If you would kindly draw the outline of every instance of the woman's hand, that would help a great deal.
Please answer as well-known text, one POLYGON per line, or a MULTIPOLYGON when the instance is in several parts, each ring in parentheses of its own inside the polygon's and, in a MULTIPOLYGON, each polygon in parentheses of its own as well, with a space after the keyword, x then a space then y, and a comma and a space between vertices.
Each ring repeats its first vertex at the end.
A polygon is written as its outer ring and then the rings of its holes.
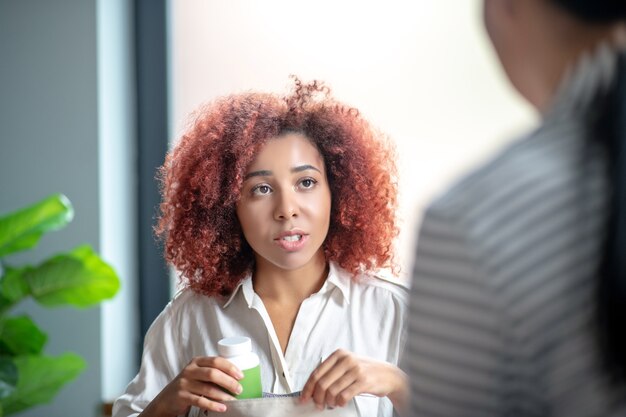
POLYGON ((357 395, 365 393, 381 397, 387 396, 398 411, 404 411, 408 402, 408 386, 406 374, 397 367, 385 362, 373 360, 369 358, 358 356, 351 352, 339 348, 312 372, 301 393, 301 403, 306 403, 312 398, 318 408, 344 406, 357 395))
POLYGON ((223 389, 235 394, 241 393, 242 388, 238 381, 244 375, 233 364, 221 357, 198 357, 195 358, 157 395, 139 416, 146 417, 173 417, 187 413, 191 406, 195 406, 201 409, 220 412, 226 411, 226 407, 221 401, 236 400, 223 389))

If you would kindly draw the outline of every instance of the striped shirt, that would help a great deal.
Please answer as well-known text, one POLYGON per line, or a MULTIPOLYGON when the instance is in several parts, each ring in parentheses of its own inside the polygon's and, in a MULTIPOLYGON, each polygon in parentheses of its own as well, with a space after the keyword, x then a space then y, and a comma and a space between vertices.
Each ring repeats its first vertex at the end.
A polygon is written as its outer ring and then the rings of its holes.
POLYGON ((414 267, 409 310, 407 343, 403 365, 411 380, 411 416, 593 416, 626 415, 624 391, 612 386, 603 372, 595 336, 595 277, 603 241, 608 196, 605 159, 601 149, 588 138, 588 114, 599 91, 611 84, 616 66, 616 53, 604 46, 592 55, 584 57, 564 82, 540 128, 527 137, 511 145, 492 161, 461 181, 427 210, 420 230, 414 267))

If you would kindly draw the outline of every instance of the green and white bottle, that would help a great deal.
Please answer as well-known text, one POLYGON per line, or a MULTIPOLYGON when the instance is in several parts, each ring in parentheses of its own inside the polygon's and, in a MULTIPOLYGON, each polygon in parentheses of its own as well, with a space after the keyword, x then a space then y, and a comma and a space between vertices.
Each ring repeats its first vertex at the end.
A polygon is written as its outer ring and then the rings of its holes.
POLYGON ((244 376, 239 382, 243 389, 242 393, 235 396, 237 399, 262 398, 262 389, 259 357, 252 351, 251 339, 249 337, 237 336, 221 339, 218 343, 218 352, 220 356, 228 360, 241 370, 244 376))

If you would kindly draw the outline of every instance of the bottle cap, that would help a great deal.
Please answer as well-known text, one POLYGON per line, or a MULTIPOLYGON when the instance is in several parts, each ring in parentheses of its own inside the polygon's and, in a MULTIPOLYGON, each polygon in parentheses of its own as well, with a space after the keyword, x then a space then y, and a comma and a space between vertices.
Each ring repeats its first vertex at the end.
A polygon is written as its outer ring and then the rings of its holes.
POLYGON ((218 352, 220 356, 225 357, 229 357, 241 355, 248 353, 252 351, 251 341, 250 337, 238 336, 221 339, 218 343, 218 352))

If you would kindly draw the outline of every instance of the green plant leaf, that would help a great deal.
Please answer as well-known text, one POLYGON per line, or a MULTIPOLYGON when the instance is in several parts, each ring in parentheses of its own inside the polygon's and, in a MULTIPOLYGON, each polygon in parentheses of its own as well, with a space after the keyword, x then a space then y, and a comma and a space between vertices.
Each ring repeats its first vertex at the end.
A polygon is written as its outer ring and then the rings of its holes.
POLYGON ((49 231, 57 230, 68 224, 73 218, 73 209, 69 200, 63 194, 54 194, 32 205, 8 214, 0 218, 0 257, 36 246, 43 234, 49 231))
POLYGON ((120 285, 117 275, 111 266, 105 262, 88 246, 80 246, 68 253, 55 256, 38 266, 24 273, 24 278, 30 288, 31 295, 41 304, 47 306, 55 306, 68 304, 78 307, 87 307, 114 296, 118 290, 120 285))
POLYGON ((18 371, 17 366, 12 358, 4 357, 0 357, 0 400, 7 397, 13 393, 16 387, 18 378, 18 371))
POLYGON ((47 335, 39 329, 37 325, 27 316, 18 316, 4 319, 0 324, 0 349, 2 353, 11 356, 15 356, 31 354, 40 354, 47 340, 47 335))
POLYGON ((8 396, 0 400, 0 404, 6 416, 37 405, 50 402, 60 390, 64 384, 76 378, 86 366, 85 361, 78 355, 71 353, 67 353, 57 357, 43 356, 23 356, 14 358, 18 373, 18 378, 15 390, 8 396))
POLYGON ((29 266, 20 268, 14 268, 6 266, 5 273, 0 282, 0 295, 11 304, 12 304, 20 300, 29 295, 30 291, 29 287, 24 278, 26 272, 33 268, 29 266))

